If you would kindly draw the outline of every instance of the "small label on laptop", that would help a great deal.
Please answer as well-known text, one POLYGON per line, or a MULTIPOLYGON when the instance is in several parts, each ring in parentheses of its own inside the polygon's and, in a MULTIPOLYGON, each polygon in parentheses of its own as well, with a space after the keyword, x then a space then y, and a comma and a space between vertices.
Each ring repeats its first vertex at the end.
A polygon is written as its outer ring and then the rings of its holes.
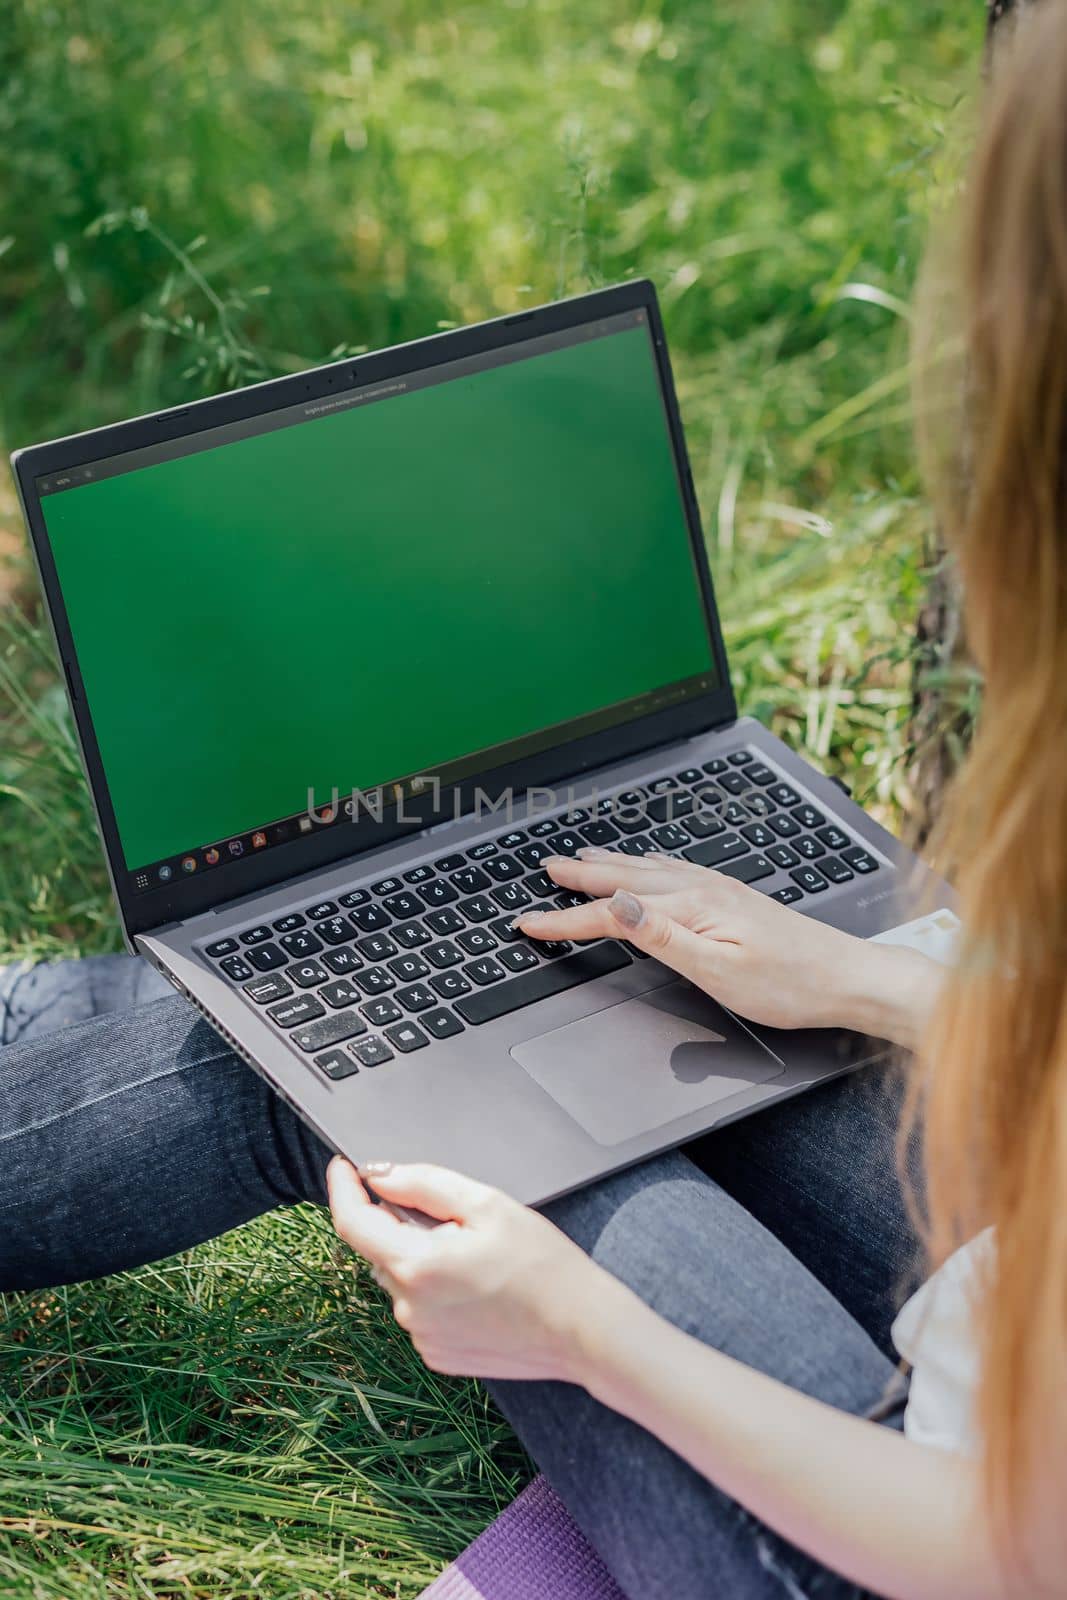
POLYGON ((946 965, 952 964, 955 960, 961 926, 959 918, 949 909, 943 908, 872 937, 871 942, 912 948, 946 965))

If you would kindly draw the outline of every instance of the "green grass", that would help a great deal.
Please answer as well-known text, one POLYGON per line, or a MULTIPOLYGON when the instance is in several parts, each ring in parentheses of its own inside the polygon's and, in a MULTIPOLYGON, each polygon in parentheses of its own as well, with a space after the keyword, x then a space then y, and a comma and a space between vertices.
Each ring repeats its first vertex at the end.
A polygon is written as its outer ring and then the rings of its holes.
MULTIPOLYGON (((981 8, 884 0, 613 0, 459 3, 190 0, 178 10, 87 0, 76 9, 27 0, 0 38, 0 434, 9 447, 640 272, 660 286, 739 699, 893 822, 906 811, 911 642, 928 530, 908 437, 905 309, 930 209, 953 183, 958 100, 977 75, 981 8)), ((302 1211, 267 1218, 187 1256, 105 1283, 5 1300, 0 1344, 0 1592, 11 1597, 412 1595, 511 1495, 526 1469, 507 1431, 474 1387, 426 1375, 387 1317, 375 1286, 338 1265, 323 1221, 302 1211)), ((0 960, 114 949, 118 938, 87 798, 8 483, 0 485, 0 960)))

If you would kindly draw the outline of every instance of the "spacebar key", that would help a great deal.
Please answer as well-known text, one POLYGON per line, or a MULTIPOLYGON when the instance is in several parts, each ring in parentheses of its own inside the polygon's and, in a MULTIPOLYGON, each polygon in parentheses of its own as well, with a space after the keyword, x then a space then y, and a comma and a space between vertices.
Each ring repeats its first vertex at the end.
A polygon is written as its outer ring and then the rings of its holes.
POLYGON ((631 964, 631 957, 618 943, 607 942, 559 959, 510 981, 486 988, 455 1002, 455 1009, 469 1024, 482 1024, 631 964))

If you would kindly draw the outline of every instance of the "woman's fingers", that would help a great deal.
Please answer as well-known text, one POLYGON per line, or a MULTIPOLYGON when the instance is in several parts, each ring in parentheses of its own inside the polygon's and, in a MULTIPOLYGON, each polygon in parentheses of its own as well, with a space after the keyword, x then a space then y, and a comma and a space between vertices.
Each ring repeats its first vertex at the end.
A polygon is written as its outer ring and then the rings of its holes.
POLYGON ((471 1212, 495 1191, 473 1179, 445 1168, 423 1163, 412 1163, 394 1166, 388 1163, 371 1163, 364 1169, 368 1181, 376 1192, 388 1201, 417 1209, 438 1220, 463 1222, 469 1218, 471 1212))
POLYGON ((545 857, 540 865, 558 884, 598 897, 609 895, 620 887, 642 894, 668 892, 679 887, 681 881, 690 882, 694 873, 700 875, 704 870, 684 860, 665 855, 650 854, 644 857, 632 857, 618 852, 589 848, 582 851, 579 857, 545 857))
POLYGON ((718 963, 715 941, 703 938, 664 913, 654 901, 645 901, 628 890, 618 890, 606 904, 621 938, 662 962, 698 986, 709 991, 715 980, 718 963))
POLYGON ((385 1208, 372 1203, 354 1167, 342 1157, 336 1156, 330 1161, 326 1174, 331 1213, 335 1228, 342 1239, 376 1266, 388 1267, 404 1250, 406 1234, 412 1231, 385 1208))

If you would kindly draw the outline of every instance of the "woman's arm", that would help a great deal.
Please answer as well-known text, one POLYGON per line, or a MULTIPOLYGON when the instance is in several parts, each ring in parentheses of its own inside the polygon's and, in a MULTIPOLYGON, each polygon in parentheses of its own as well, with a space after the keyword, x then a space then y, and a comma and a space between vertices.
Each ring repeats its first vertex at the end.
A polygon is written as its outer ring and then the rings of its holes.
POLYGON ((857 1584, 898 1600, 1017 1600, 1025 1590, 1000 1574, 981 1507, 979 1473, 971 1460, 908 1441, 902 1434, 833 1409, 731 1359, 672 1327, 613 1279, 576 1327, 569 1376, 606 1404, 647 1429, 777 1532, 857 1584))
POLYGON ((589 847, 577 858, 547 857, 541 864, 561 886, 591 895, 591 902, 572 908, 523 915, 516 920, 522 931, 533 939, 578 940, 600 937, 624 938, 671 967, 733 1011, 754 1022, 783 1028, 846 1027, 914 1049, 933 1009, 945 969, 916 951, 872 943, 799 913, 722 874, 673 857, 653 855, 637 858, 589 847))
POLYGON ((1063 1600, 1067 1559, 1054 1458, 1064 1465, 1057 1441, 1049 1441, 1048 1504, 1033 1507, 1033 1527, 1023 1531, 1028 1565, 1008 1574, 999 1566, 982 1504, 978 1466, 965 1458, 910 1441, 891 1429, 839 1412, 704 1345, 668 1324, 541 1216, 473 1180, 429 1166, 368 1167, 368 1180, 384 1199, 443 1219, 436 1229, 418 1228, 373 1205, 353 1168, 337 1157, 329 1169, 331 1207, 339 1234, 375 1264, 375 1274, 393 1299, 395 1315, 429 1366, 439 1371, 491 1378, 552 1379, 576 1383, 653 1434, 777 1532, 861 1586, 900 1600, 1063 1600))

